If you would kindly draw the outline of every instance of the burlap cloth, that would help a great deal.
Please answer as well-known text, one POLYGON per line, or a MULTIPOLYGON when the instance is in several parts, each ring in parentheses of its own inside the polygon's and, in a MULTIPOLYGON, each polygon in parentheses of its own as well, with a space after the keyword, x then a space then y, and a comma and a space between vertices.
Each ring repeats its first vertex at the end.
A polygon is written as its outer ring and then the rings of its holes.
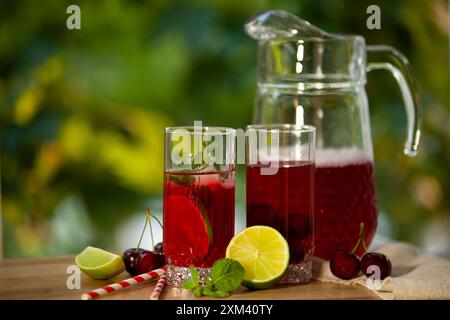
POLYGON ((383 299, 450 299, 450 260, 446 260, 432 256, 423 254, 419 249, 411 245, 402 243, 393 243, 385 245, 374 251, 382 253, 386 255, 390 258, 392 265, 392 273, 390 277, 378 282, 363 276, 350 280, 342 280, 334 276, 331 272, 329 266, 329 262, 314 257, 313 264, 313 278, 320 281, 325 281, 351 285, 357 284, 367 287, 372 290, 383 299))

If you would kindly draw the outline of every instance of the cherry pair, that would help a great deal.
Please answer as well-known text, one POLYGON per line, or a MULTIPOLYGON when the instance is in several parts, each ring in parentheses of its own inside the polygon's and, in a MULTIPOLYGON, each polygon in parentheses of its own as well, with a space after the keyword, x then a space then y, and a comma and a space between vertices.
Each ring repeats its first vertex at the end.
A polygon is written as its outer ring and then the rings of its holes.
POLYGON ((368 277, 372 276, 376 270, 373 266, 378 267, 379 273, 374 276, 379 278, 380 281, 390 275, 392 267, 389 258, 383 254, 375 252, 369 252, 363 255, 361 259, 356 255, 350 252, 343 250, 338 250, 334 255, 330 261, 330 269, 334 275, 342 279, 351 279, 357 276, 361 272, 368 277))
POLYGON ((330 261, 330 268, 332 273, 339 278, 346 280, 354 278, 361 272, 368 277, 373 275, 381 280, 387 277, 391 274, 392 267, 389 258, 383 254, 374 252, 368 252, 360 259, 355 253, 358 249, 360 245, 363 245, 365 251, 367 251, 367 247, 365 241, 365 232, 364 223, 360 223, 360 231, 358 240, 351 252, 342 249, 335 252, 330 261))
MULTIPOLYGON (((126 269, 129 274, 134 276, 137 275, 142 274, 161 267, 165 264, 165 260, 163 252, 163 244, 162 242, 155 244, 153 251, 151 251, 140 248, 140 246, 143 236, 146 227, 152 217, 162 226, 160 222, 156 217, 151 215, 150 209, 147 209, 147 216, 145 224, 138 244, 136 248, 132 248, 125 250, 122 256, 126 269)), ((150 223, 150 230, 153 243, 153 235, 150 223)))

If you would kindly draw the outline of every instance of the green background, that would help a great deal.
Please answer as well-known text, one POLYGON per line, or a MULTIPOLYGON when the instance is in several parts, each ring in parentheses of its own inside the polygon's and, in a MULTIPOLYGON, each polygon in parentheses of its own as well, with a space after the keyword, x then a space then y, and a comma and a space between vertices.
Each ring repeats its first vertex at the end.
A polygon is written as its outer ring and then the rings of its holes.
MULTIPOLYGON (((159 1, 91 1, 0 1, 0 129, 2 196, 3 249, 5 257, 52 255, 80 252, 87 244, 118 251, 137 242, 139 230, 145 219, 145 207, 150 206, 161 215, 163 155, 163 128, 170 125, 185 125, 201 119, 204 125, 218 125, 243 128, 250 123, 256 86, 256 43, 243 32, 244 20, 259 11, 274 8, 287 10, 330 32, 362 34, 368 43, 393 45, 408 57, 417 76, 423 109, 423 132, 419 156, 411 159, 401 154, 406 131, 405 114, 398 86, 392 77, 382 72, 370 73, 366 89, 369 96, 376 166, 376 174, 380 212, 379 235, 412 242, 435 252, 447 252, 450 245, 450 107, 448 2, 441 0, 350 1, 322 0, 282 1, 159 1), (78 4, 81 9, 81 30, 66 29, 66 9, 69 4, 78 4), (366 8, 373 3, 381 7, 381 30, 368 30, 366 8)), ((240 167, 237 184, 237 213, 239 222, 244 220, 244 178, 240 167)))

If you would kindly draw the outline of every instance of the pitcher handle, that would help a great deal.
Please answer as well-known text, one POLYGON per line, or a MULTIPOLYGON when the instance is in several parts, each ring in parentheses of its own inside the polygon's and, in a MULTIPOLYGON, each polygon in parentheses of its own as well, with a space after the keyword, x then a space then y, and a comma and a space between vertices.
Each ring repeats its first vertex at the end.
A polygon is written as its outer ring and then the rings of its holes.
POLYGON ((421 112, 416 82, 409 62, 405 56, 393 47, 382 45, 374 45, 372 46, 367 46, 367 71, 382 69, 390 71, 398 83, 403 97, 407 118, 407 124, 408 128, 406 141, 404 145, 404 153, 412 158, 417 154, 421 131, 421 112))

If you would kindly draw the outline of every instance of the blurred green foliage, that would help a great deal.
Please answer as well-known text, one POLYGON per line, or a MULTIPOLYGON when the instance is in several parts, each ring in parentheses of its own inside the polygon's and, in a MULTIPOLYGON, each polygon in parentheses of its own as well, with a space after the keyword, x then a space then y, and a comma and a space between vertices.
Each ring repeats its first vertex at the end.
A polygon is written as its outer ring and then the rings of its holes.
MULTIPOLYGON (((114 249, 114 230, 132 214, 143 210, 146 199, 161 197, 163 163, 163 127, 176 124, 190 124, 194 120, 203 120, 203 124, 242 127, 250 123, 256 86, 256 43, 244 34, 243 24, 248 17, 261 10, 276 8, 290 11, 328 31, 363 34, 368 44, 387 44, 396 47, 410 59, 421 89, 424 118, 422 146, 418 158, 409 159, 401 153, 406 128, 400 92, 393 79, 381 73, 370 74, 367 87, 370 101, 376 163, 379 202, 382 215, 387 222, 386 233, 395 238, 419 243, 421 235, 436 221, 449 231, 450 194, 450 130, 448 17, 447 2, 443 0, 346 1, 330 0, 276 1, 216 1, 114 0, 92 1, 23 0, 0 2, 0 116, 3 240, 5 257, 75 253, 88 243, 114 249), (382 30, 366 29, 366 8, 371 4, 379 4, 382 14, 382 30), (81 30, 66 29, 66 6, 77 3, 81 8, 81 30)), ((240 174, 238 189, 242 191, 244 180, 240 174)), ((244 201, 244 194, 237 194, 238 201, 244 201)))

